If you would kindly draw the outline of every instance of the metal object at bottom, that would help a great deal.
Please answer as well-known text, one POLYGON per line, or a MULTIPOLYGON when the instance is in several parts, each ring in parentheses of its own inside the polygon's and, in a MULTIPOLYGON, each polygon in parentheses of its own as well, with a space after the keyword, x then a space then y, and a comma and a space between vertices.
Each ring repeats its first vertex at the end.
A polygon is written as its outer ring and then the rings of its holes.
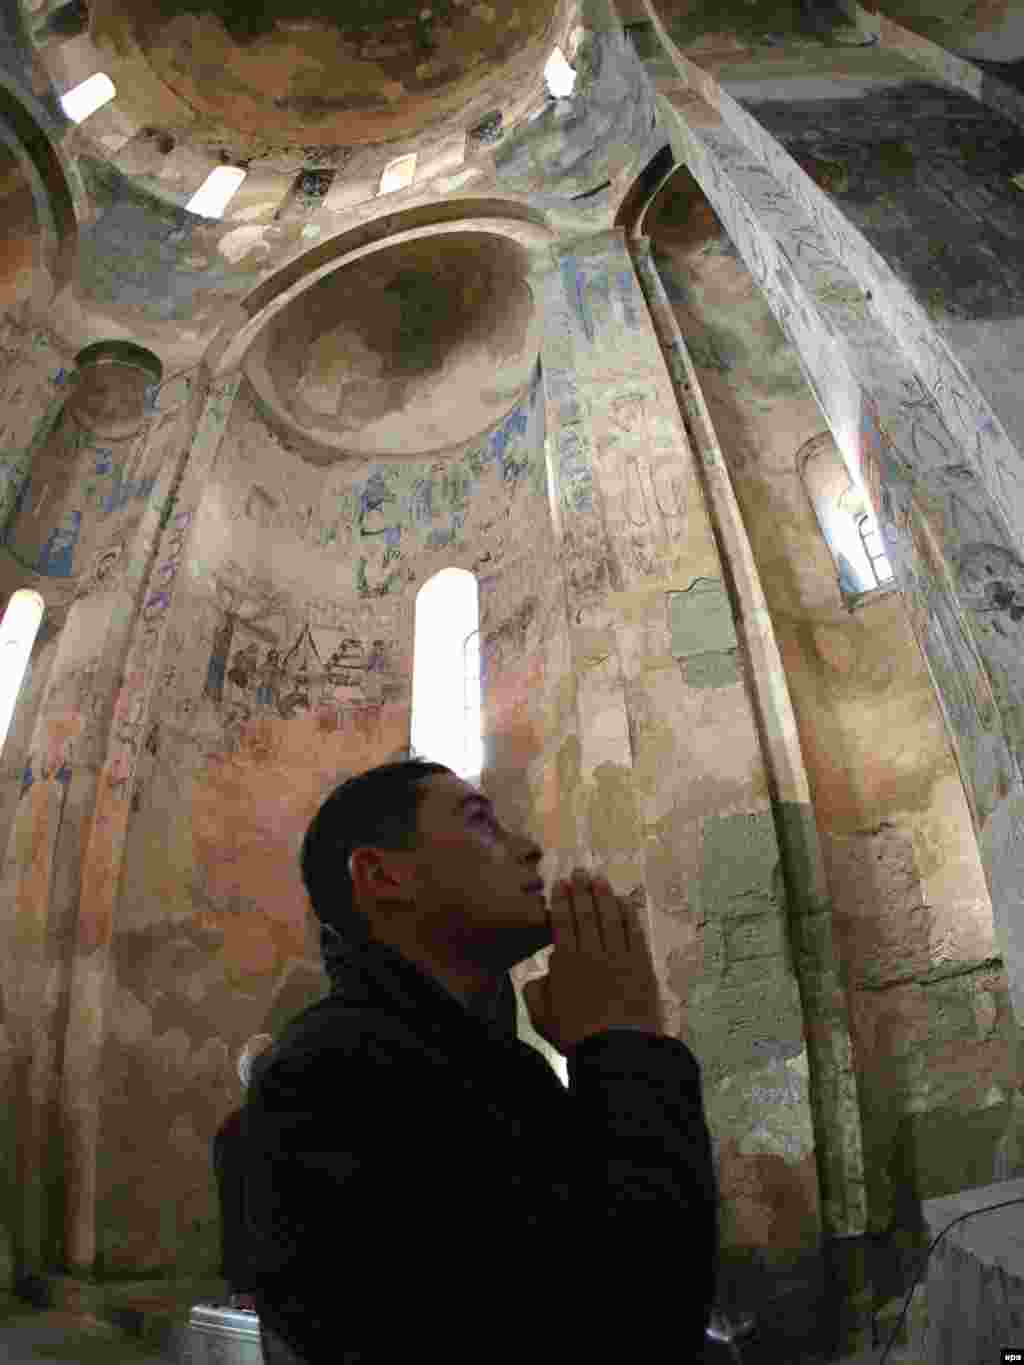
POLYGON ((261 1344, 259 1319, 257 1314, 214 1305, 200 1304, 192 1307, 187 1332, 183 1365, 265 1365, 261 1344))

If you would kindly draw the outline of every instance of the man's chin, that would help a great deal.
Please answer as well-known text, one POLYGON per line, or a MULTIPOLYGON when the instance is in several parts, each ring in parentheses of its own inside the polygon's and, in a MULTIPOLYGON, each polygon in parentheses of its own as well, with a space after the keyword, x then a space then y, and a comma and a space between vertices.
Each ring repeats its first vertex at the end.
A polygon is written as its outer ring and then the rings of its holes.
POLYGON ((517 954, 509 966, 514 966, 534 956, 539 952, 551 946, 554 942, 547 923, 538 926, 510 932, 509 939, 509 949, 517 954))

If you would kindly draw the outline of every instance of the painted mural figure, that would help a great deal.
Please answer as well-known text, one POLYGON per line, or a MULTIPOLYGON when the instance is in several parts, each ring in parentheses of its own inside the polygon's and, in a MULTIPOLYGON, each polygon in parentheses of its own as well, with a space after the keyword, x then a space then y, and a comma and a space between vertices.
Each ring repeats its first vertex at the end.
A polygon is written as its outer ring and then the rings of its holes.
POLYGON ((342 652, 340 648, 332 652, 326 663, 326 672, 328 681, 333 684, 341 685, 347 681, 347 675, 342 656, 342 652))
POLYGON ((381 639, 373 639, 371 646, 371 652, 366 664, 367 672, 384 672, 387 666, 385 641, 381 639))
POLYGON ((92 573, 90 586, 98 587, 111 577, 122 556, 124 549, 124 542, 120 542, 100 552, 96 559, 92 573))
POLYGON ((237 652, 227 675, 228 679, 244 692, 248 690, 252 678, 259 667, 259 649, 255 642, 251 642, 242 649, 237 652))
POLYGON ((284 719, 291 719, 297 710, 307 710, 311 709, 309 682, 309 673, 306 665, 302 664, 296 674, 294 690, 287 695, 280 703, 280 713, 284 719))
POLYGON ((36 565, 36 571, 42 575, 52 577, 68 577, 72 575, 74 551, 81 531, 82 515, 81 511, 75 510, 66 515, 50 534, 39 555, 36 565))
POLYGON ((228 613, 215 632, 212 650, 208 665, 207 678, 204 693, 219 703, 223 698, 223 690, 228 656, 237 618, 228 613))
POLYGON ((272 647, 267 650, 267 655, 259 674, 259 680, 256 691, 256 700, 257 704, 271 707, 276 706, 278 698, 281 681, 284 675, 280 663, 280 653, 278 649, 272 647))
MULTIPOLYGON (((388 574, 382 583, 372 585, 369 581, 367 574, 368 559, 363 555, 359 560, 356 573, 356 583, 357 591, 361 597, 374 596, 385 596, 389 594, 395 584, 401 580, 401 570, 394 570, 388 574)), ((433 536, 437 534, 432 532, 427 544, 433 544, 433 536)), ((441 543, 448 543, 447 539, 441 543)))
POLYGON ((396 497, 388 488, 383 475, 378 471, 372 474, 368 480, 360 500, 359 529, 364 536, 379 534, 391 528, 385 525, 378 519, 383 517, 384 503, 396 502, 396 497))
POLYGON ((245 726, 252 717, 252 712, 250 707, 244 703, 236 701, 229 704, 224 719, 224 733, 227 752, 233 752, 238 749, 241 736, 245 726))

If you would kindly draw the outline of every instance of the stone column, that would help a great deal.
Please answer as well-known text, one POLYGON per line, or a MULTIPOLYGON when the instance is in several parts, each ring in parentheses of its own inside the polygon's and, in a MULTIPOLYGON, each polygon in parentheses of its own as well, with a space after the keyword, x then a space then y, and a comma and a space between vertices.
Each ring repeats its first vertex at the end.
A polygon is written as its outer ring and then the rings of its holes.
POLYGON ((157 552, 150 560, 140 609, 134 623, 115 705, 110 740, 103 760, 89 834, 82 858, 81 890, 71 974, 61 1100, 66 1150, 66 1258, 73 1273, 87 1274, 93 1269, 96 1255, 96 1164, 101 1104, 100 1070, 108 1005, 109 956, 136 764, 143 739, 150 702, 163 662, 164 630, 182 559, 187 554, 192 523, 215 458, 239 384, 237 374, 213 383, 201 398, 202 407, 184 466, 178 465, 179 478, 160 509, 149 509, 159 518, 157 552))
POLYGON ((801 995, 807 1041, 824 1232, 828 1238, 845 1243, 845 1249, 832 1248, 835 1262, 845 1262, 842 1281, 852 1320, 869 1318, 871 1307, 861 1263, 867 1220, 861 1121, 847 1003, 833 933, 833 911, 807 774, 785 672, 754 557, 726 463, 708 412, 696 371, 645 238, 633 238, 630 248, 698 460, 719 547, 725 558, 741 639, 750 669, 751 697, 757 714, 785 880, 789 930, 801 995))
MULTIPOLYGON (((13 557, 23 562, 26 583, 43 593, 51 626, 60 633, 33 723, 0 886, 8 914, 3 955, 4 993, 12 1052, 10 1102, 15 1116, 15 1195, 10 1212, 17 1275, 35 1274, 60 1259, 62 1236, 59 1133, 55 1118, 63 1017, 67 1002, 69 951, 78 906, 82 849, 94 807, 97 783, 141 572, 151 550, 145 517, 122 501, 103 507, 94 489, 97 460, 106 461, 107 482, 141 458, 161 460, 150 419, 152 384, 160 362, 137 349, 112 343, 120 359, 100 355, 103 343, 81 354, 70 395, 60 412, 46 414, 12 519, 13 557), (59 548, 61 528, 73 521, 77 534, 59 548)), ((162 494, 160 480, 132 486, 139 497, 162 494)))
POLYGON ((536 274, 533 287, 544 312, 544 371, 557 537, 562 549, 578 734, 569 781, 576 787, 577 847, 563 850, 563 869, 577 856, 606 870, 618 892, 644 896, 655 959, 673 1034, 689 1042, 702 1065, 707 1113, 718 1153, 726 1253, 773 1243, 781 1262, 817 1250, 820 1219, 807 1055, 766 773, 731 607, 699 477, 666 366, 621 231, 609 231, 559 249, 536 274), (788 1190, 781 1219, 767 1210, 779 1198, 779 1182, 788 1190))

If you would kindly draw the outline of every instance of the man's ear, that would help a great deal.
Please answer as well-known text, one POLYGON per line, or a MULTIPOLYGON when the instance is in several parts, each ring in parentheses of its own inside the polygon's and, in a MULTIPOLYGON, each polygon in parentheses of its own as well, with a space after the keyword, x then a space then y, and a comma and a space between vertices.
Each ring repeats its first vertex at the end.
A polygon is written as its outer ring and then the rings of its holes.
POLYGON ((349 858, 349 873, 356 897, 368 900, 410 900, 413 893, 413 870, 406 855, 400 850, 390 850, 364 846, 353 850, 349 858))

